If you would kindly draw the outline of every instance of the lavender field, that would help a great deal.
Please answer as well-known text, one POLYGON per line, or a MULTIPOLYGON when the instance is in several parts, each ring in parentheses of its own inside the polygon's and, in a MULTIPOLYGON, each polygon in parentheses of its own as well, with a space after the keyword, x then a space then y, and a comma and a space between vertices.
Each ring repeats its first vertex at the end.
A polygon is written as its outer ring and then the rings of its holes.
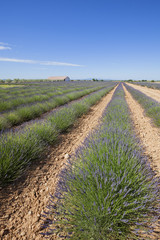
MULTIPOLYGON (((8 95, 8 100, 2 101, 1 105, 6 102, 11 103, 15 100, 20 101, 17 95, 27 94, 31 94, 31 98, 37 96, 41 97, 46 96, 51 93, 51 88, 56 95, 53 98, 53 104, 50 104, 45 110, 45 106, 49 104, 48 102, 39 103, 38 115, 36 105, 23 106, 17 110, 9 112, 5 117, 1 114, 0 116, 1 124, 1 129, 0 150, 1 154, 0 163, 0 181, 1 185, 11 182, 21 176, 26 167, 33 161, 42 157, 48 146, 53 144, 56 140, 58 135, 62 132, 65 132, 69 127, 73 125, 77 118, 88 112, 91 106, 101 99, 105 95, 113 89, 117 84, 111 82, 105 83, 93 83, 89 82, 63 83, 48 83, 41 88, 39 84, 32 86, 34 84, 25 87, 20 90, 16 88, 12 88, 8 95), (29 124, 27 123, 21 130, 13 129, 6 131, 3 123, 8 124, 6 127, 15 125, 15 121, 8 123, 7 115, 11 121, 16 117, 19 117, 17 111, 21 110, 25 117, 19 119, 22 121, 34 118, 42 114, 41 108, 45 111, 51 110, 49 109, 61 105, 63 105, 44 118, 35 120, 29 124), (40 93, 34 94, 40 88, 40 93), (31 110, 30 118, 28 118, 28 114, 31 110), (76 102, 72 100, 80 98, 76 102)), ((10 91, 5 89, 6 90, 1 90, 2 98, 5 91, 10 91)), ((25 97, 21 99, 25 100, 25 97)))
POLYGON ((149 164, 147 159, 144 155, 139 140, 135 135, 130 115, 129 109, 125 100, 125 95, 121 85, 119 85, 116 90, 109 105, 104 112, 101 126, 85 140, 83 146, 78 149, 74 158, 69 159, 68 163, 65 168, 61 171, 55 194, 51 198, 50 203, 44 217, 45 221, 43 235, 71 239, 101 239, 144 239, 145 235, 149 240, 156 226, 152 223, 157 222, 159 209, 157 203, 159 194, 158 179, 154 178, 154 173, 149 164))
MULTIPOLYGON (((44 83, 39 82, 0 88, 2 102, 1 107, 2 111, 0 117, 4 118, 5 126, 1 119, 0 158, 0 183, 2 191, 13 186, 16 181, 19 185, 22 178, 28 174, 34 183, 28 186, 30 194, 28 199, 33 205, 26 205, 26 210, 17 209, 18 214, 28 214, 28 208, 32 209, 31 215, 39 214, 39 203, 45 199, 51 199, 45 206, 40 216, 41 224, 40 230, 36 231, 36 225, 33 229, 36 233, 38 239, 49 237, 49 239, 70 239, 95 240, 152 239, 152 235, 156 232, 159 213, 159 178, 149 162, 149 158, 145 153, 141 140, 137 135, 124 89, 124 85, 130 95, 144 108, 145 112, 153 121, 155 126, 159 127, 159 103, 148 97, 141 92, 125 84, 114 82, 63 82, 44 83), (92 123, 92 116, 93 106, 97 104, 97 109, 101 101, 104 107, 103 112, 99 115, 96 129, 86 131, 83 125, 88 124, 87 129, 92 123), (84 142, 77 148, 75 153, 70 156, 66 151, 74 146, 74 138, 78 139, 83 131, 87 132, 84 142), (52 168, 49 170, 37 170, 34 177, 34 172, 30 173, 29 169, 36 164, 47 161, 52 168), (82 125, 78 136, 73 135, 71 139, 67 142, 68 134, 79 128, 78 119, 81 119, 82 125), (14 119, 21 112, 26 116, 19 121, 8 122, 8 116, 14 119), (54 152, 51 158, 46 159, 48 152, 54 152), (34 185, 35 181, 39 185, 35 192, 34 185), (39 181, 40 172, 44 178, 39 181), (65 137, 61 144, 60 140, 61 136, 65 137), (108 106, 105 102, 109 95, 108 106), (62 155, 58 166, 57 160, 62 155), (85 116, 90 115, 87 122, 85 116), (49 188, 51 195, 47 194, 49 188), (61 149, 56 151, 59 145, 61 149), (50 178, 46 175, 50 172, 50 178), (38 181, 35 175, 38 174, 38 181)), ((24 198, 22 193, 17 201, 23 205, 24 198)), ((35 232, 28 231, 26 237, 35 236, 35 232)), ((8 237, 18 234, 13 230, 8 237)), ((17 214, 15 220, 19 218, 17 214)))

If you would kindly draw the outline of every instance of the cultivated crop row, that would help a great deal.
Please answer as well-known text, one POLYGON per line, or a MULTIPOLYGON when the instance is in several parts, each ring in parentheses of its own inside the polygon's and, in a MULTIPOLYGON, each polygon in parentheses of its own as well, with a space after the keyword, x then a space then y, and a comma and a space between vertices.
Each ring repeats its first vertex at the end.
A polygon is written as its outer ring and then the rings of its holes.
POLYGON ((38 121, 32 124, 20 131, 15 133, 11 132, 10 133, 2 134, 0 140, 0 184, 2 185, 13 180, 22 175, 24 171, 31 162, 32 161, 40 158, 48 147, 48 145, 52 145, 57 138, 60 132, 64 131, 73 124, 78 117, 87 112, 92 105, 99 101, 101 97, 108 93, 113 87, 107 87, 91 94, 76 102, 68 104, 68 106, 65 106, 56 111, 51 115, 47 119, 40 122, 38 121))
POLYGON ((136 85, 145 86, 151 88, 160 90, 160 81, 159 83, 157 82, 158 83, 154 82, 155 83, 149 82, 131 82, 136 85))
MULTIPOLYGON (((19 97, 23 97, 32 96, 34 94, 45 94, 49 91, 51 90, 52 91, 56 90, 57 88, 53 85, 37 86, 38 85, 34 86, 19 86, 11 88, 1 88, 1 84, 0 87, 0 99, 4 100, 8 100, 12 98, 19 97)), ((59 88, 57 89, 59 90, 61 89, 59 88)))
POLYGON ((79 91, 73 91, 70 93, 56 95, 48 100, 49 101, 44 101, 33 104, 25 105, 16 109, 0 115, 0 130, 3 130, 19 124, 24 122, 35 118, 40 116, 44 113, 54 108, 65 104, 73 100, 75 100, 81 97, 89 94, 92 92, 94 92, 102 88, 102 87, 99 86, 99 87, 88 89, 83 90, 79 91))
POLYGON ((132 123, 130 119, 130 113, 125 98, 122 86, 119 86, 116 91, 110 103, 103 114, 102 124, 97 131, 90 135, 86 140, 83 147, 78 150, 74 159, 70 159, 67 165, 61 172, 55 195, 51 199, 45 218, 45 227, 47 232, 43 234, 52 235, 64 238, 88 240, 143 239, 143 234, 152 234, 154 228, 153 222, 157 220, 158 216, 157 200, 158 196, 158 188, 154 174, 144 156, 134 135, 132 123))
MULTIPOLYGON (((59 95, 72 92, 75 91, 84 90, 90 88, 88 89, 99 87, 97 86, 85 86, 70 86, 62 88, 59 87, 55 88, 55 86, 50 85, 49 89, 47 85, 47 88, 46 88, 39 86, 39 88, 37 91, 37 86, 35 90, 31 89, 31 88, 24 91, 23 90, 25 89, 20 88, 19 91, 14 92, 14 94, 9 92, 4 94, 0 96, 1 100, 0 105, 0 113, 2 113, 4 111, 10 110, 14 108, 18 107, 22 105, 31 103, 44 101, 48 100, 56 95, 59 95)), ((102 84, 101 87, 103 87, 102 84)))
POLYGON ((17 97, 30 96, 36 94, 47 94, 48 92, 68 90, 70 89, 79 90, 79 88, 87 87, 91 88, 89 87, 103 86, 107 84, 108 83, 104 82, 97 83, 87 81, 87 82, 82 81, 76 82, 61 82, 43 83, 36 82, 36 81, 31 84, 19 85, 16 86, 18 87, 8 88, 1 88, 2 85, 0 83, 0 99, 3 99, 1 100, 17 97))
POLYGON ((46 101, 55 96, 55 95, 59 95, 71 92, 74 91, 83 90, 87 87, 82 87, 80 88, 72 88, 60 90, 59 91, 54 89, 54 90, 47 89, 49 90, 47 91, 42 93, 36 92, 32 92, 32 95, 30 92, 30 95, 27 94, 27 96, 23 94, 19 95, 21 96, 16 96, 16 94, 14 98, 13 95, 11 98, 6 100, 2 99, 0 103, 0 113, 2 113, 4 111, 11 110, 14 108, 18 107, 23 104, 24 105, 31 103, 46 101))
POLYGON ((157 127, 160 127, 160 103, 150 97, 149 97, 140 91, 132 87, 125 84, 125 86, 127 89, 131 94, 134 98, 136 100, 141 104, 145 111, 148 116, 152 118, 154 122, 157 127))

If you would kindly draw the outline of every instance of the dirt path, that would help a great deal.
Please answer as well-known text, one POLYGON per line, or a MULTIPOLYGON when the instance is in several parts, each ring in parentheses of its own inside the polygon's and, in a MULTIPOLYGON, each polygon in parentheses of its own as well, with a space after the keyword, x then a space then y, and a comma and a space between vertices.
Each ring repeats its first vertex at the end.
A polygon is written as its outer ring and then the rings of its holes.
POLYGON ((13 185, 10 189, 1 190, 0 197, 1 204, 2 204, 0 213, 3 214, 1 223, 0 224, 0 235, 3 240, 20 240, 34 240, 43 239, 39 233, 41 229, 41 225, 40 214, 44 211, 46 206, 49 199, 49 193, 53 195, 55 188, 56 184, 58 175, 65 163, 67 158, 67 154, 73 155, 78 146, 81 144, 89 133, 98 126, 100 119, 105 108, 111 99, 112 96, 115 89, 114 89, 97 104, 98 105, 93 106, 88 114, 83 116, 68 133, 60 136, 59 142, 53 148, 44 164, 44 161, 37 164, 37 167, 33 167, 33 169, 25 181, 18 185, 18 190, 17 185, 13 185))
MULTIPOLYGON (((149 117, 145 116, 144 110, 143 109, 138 102, 134 100, 130 93, 127 91, 125 87, 124 88, 126 96, 126 100, 129 106, 131 112, 131 116, 135 127, 136 132, 140 139, 142 144, 144 147, 145 153, 149 158, 150 163, 152 168, 156 172, 159 177, 160 175, 160 129, 154 127, 152 123, 151 125, 151 120, 149 117)), ((158 228, 159 223, 157 221, 157 226, 155 231, 152 235, 152 239, 156 240, 160 239, 159 237, 160 235, 160 225, 158 228)))
POLYGON ((138 85, 126 83, 128 85, 136 89, 141 91, 143 93, 157 101, 160 102, 160 90, 148 88, 149 87, 143 87, 138 85))
POLYGON ((149 156, 152 167, 156 170, 159 175, 160 175, 160 129, 153 126, 149 117, 145 116, 143 108, 140 105, 136 100, 134 100, 130 93, 124 88, 126 96, 126 99, 132 114, 132 118, 135 126, 136 131, 140 138, 143 145, 144 145, 146 154, 149 156))

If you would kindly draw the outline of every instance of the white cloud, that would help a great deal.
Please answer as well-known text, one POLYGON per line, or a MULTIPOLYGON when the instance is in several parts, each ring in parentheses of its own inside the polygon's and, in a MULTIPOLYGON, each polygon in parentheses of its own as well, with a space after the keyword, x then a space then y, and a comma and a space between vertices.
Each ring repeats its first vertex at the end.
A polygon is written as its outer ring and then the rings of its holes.
POLYGON ((32 69, 41 70, 48 70, 48 68, 44 67, 35 67, 32 69))
POLYGON ((11 48, 9 47, 4 46, 0 46, 0 50, 11 50, 11 48))
POLYGON ((54 66, 75 66, 82 67, 82 65, 75 64, 69 63, 56 62, 52 61, 44 61, 28 60, 21 59, 7 58, 1 58, 0 56, 0 61, 5 62, 11 62, 22 63, 37 64, 43 65, 54 66))
POLYGON ((10 45, 8 43, 0 42, 0 45, 10 45))
POLYGON ((49 65, 47 66, 51 65, 50 66, 54 65, 61 66, 83 66, 81 65, 69 63, 56 62, 50 61, 39 61, 39 64, 44 65, 49 65))

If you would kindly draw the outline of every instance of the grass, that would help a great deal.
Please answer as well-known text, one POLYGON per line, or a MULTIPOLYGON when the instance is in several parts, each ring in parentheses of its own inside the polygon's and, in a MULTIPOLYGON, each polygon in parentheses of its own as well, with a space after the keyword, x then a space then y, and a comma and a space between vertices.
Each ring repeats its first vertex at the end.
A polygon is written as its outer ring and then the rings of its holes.
POLYGON ((116 91, 109 106, 106 109, 103 115, 102 123, 98 130, 92 134, 85 140, 84 145, 77 152, 75 158, 69 160, 66 168, 62 170, 57 187, 55 195, 51 197, 51 201, 48 207, 48 212, 45 212, 45 226, 44 235, 52 235, 61 238, 68 238, 76 240, 107 240, 143 239, 142 233, 152 234, 153 228, 152 220, 156 221, 158 216, 157 202, 159 189, 151 169, 143 155, 139 146, 140 144, 134 136, 133 127, 130 119, 128 107, 124 97, 124 91, 120 85, 116 91))
POLYGON ((0 162, 0 185, 4 185, 8 183, 13 181, 23 174, 26 169, 30 163, 36 159, 40 159, 44 152, 47 152, 48 146, 54 144, 60 132, 64 132, 68 127, 72 126, 76 119, 89 110, 90 106, 94 104, 98 101, 114 87, 109 87, 91 94, 80 100, 75 103, 71 103, 63 107, 55 112, 44 121, 42 122, 36 122, 18 132, 12 132, 1 134, 0 143, 0 155, 1 153, 0 162))
POLYGON ((134 98, 134 99, 138 101, 139 103, 144 109, 147 115, 148 116, 153 120, 154 124, 158 127, 160 127, 160 103, 150 97, 149 97, 140 91, 133 88, 125 84, 125 86, 127 89, 131 94, 134 98))

